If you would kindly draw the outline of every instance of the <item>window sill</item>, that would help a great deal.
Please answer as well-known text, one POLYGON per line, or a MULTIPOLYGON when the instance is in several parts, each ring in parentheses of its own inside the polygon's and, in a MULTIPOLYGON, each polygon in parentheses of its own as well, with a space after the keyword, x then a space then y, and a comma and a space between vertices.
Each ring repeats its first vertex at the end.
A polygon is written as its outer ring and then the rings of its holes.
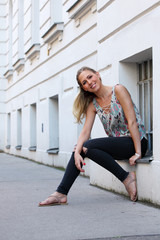
POLYGON ((18 145, 14 148, 17 150, 21 150, 22 146, 23 145, 18 145))
POLYGON ((45 43, 52 44, 52 42, 53 42, 57 39, 62 40, 62 34, 64 26, 65 25, 61 22, 57 23, 54 23, 50 28, 42 37, 45 43))
MULTIPOLYGON (((140 163, 147 164, 151 163, 153 160, 153 156, 144 156, 144 157, 136 161, 136 163, 140 163)), ((128 162, 128 160, 123 160, 126 162, 128 162)), ((120 159, 119 161, 121 161, 120 159)))
POLYGON ((78 0, 73 0, 69 2, 67 6, 67 11, 66 9, 67 12, 71 11, 75 6, 76 8, 76 4, 77 6, 80 1, 78 0))
POLYGON ((27 149, 30 151, 36 151, 36 146, 31 146, 27 149))
POLYGON ((38 59, 39 59, 40 49, 40 44, 33 44, 25 54, 27 58, 28 59, 29 59, 31 63, 32 63, 32 62, 35 58, 38 59))
POLYGON ((10 79, 13 77, 13 69, 10 69, 4 73, 4 77, 9 80, 10 79))
POLYGON ((25 59, 23 58, 21 58, 17 60, 13 66, 15 70, 19 73, 21 71, 23 71, 25 62, 25 59))
POLYGON ((86 14, 91 8, 93 14, 96 10, 96 0, 84 0, 82 1, 77 1, 69 7, 67 11, 69 14, 69 18, 72 19, 76 19, 80 18, 86 14))
POLYGON ((6 149, 10 149, 11 145, 6 145, 6 149))
POLYGON ((58 154, 59 150, 59 148, 51 148, 47 150, 47 153, 50 154, 58 154))
POLYGON ((153 161, 153 156, 146 156, 136 161, 138 163, 149 163, 153 161))

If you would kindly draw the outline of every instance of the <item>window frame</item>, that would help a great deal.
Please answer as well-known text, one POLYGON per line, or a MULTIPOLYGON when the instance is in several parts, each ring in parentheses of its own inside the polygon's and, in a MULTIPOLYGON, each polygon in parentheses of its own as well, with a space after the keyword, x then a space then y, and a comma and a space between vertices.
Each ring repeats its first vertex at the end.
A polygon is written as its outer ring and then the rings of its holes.
POLYGON ((153 78, 152 74, 153 70, 152 63, 152 59, 150 59, 137 64, 138 72, 138 83, 137 81, 138 87, 139 105, 139 109, 142 119, 144 122, 146 130, 146 132, 148 140, 148 146, 147 155, 152 155, 153 149, 153 92, 153 78))

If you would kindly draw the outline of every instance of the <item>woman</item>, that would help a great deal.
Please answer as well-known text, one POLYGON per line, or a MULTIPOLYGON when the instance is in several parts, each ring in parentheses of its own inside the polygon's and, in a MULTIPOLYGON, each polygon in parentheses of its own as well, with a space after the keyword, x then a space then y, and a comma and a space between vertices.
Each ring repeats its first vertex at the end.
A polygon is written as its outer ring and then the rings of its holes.
POLYGON ((145 155, 147 147, 147 143, 144 126, 137 109, 132 100, 130 95, 125 87, 118 84, 113 87, 103 85, 100 76, 100 74, 93 69, 86 67, 82 67, 77 73, 77 81, 80 87, 80 92, 74 103, 73 112, 78 122, 81 122, 82 117, 86 117, 84 126, 80 135, 76 146, 69 162, 62 180, 56 191, 45 200, 39 203, 39 206, 48 206, 60 204, 67 204, 67 195, 73 183, 81 171, 84 172, 82 166, 85 165, 84 158, 87 157, 106 169, 116 176, 124 185, 132 201, 136 201, 137 199, 136 177, 134 172, 126 172, 115 160, 129 159, 129 162, 131 166, 135 165, 137 160, 145 155), (108 137, 89 140, 96 113, 99 116, 108 137))

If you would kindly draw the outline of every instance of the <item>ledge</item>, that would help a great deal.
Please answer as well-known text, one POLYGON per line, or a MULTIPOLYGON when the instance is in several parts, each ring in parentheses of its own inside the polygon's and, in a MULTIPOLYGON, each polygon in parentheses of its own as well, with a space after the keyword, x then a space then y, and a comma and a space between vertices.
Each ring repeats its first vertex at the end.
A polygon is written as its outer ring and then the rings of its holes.
POLYGON ((154 161, 153 156, 146 156, 136 161, 138 163, 149 163, 153 161, 153 159, 154 161))
POLYGON ((40 50, 40 44, 33 44, 25 54, 27 58, 28 59, 32 62, 33 59, 37 58, 38 59, 39 58, 40 50))
POLYGON ((9 80, 13 75, 13 69, 11 69, 7 70, 4 74, 4 77, 9 80))
POLYGON ((36 146, 31 146, 27 149, 30 151, 36 151, 36 146))
POLYGON ((10 149, 11 145, 6 145, 6 149, 10 149))
POLYGON ((42 37, 45 43, 51 43, 57 39, 59 38, 59 40, 62 40, 62 34, 64 26, 64 23, 62 22, 58 22, 60 23, 54 23, 50 28, 42 37))
POLYGON ((77 1, 69 7, 67 11, 69 14, 69 18, 71 19, 75 19, 80 18, 80 17, 85 15, 91 8, 93 13, 94 12, 96 11, 96 0, 83 0, 81 1, 77 1))
POLYGON ((16 146, 15 147, 16 150, 21 150, 22 146, 23 145, 18 145, 16 146))
MULTIPOLYGON (((145 156, 142 158, 137 160, 136 163, 142 163, 147 164, 151 163, 154 159, 153 160, 153 156, 145 156)), ((128 162, 128 160, 124 159, 125 162, 128 162)), ((121 160, 117 160, 120 161, 121 161, 121 160)), ((122 160, 122 161, 123 161, 124 160, 122 160)))
POLYGON ((25 59, 23 58, 21 58, 17 60, 13 66, 16 71, 19 72, 22 70, 23 70, 25 62, 25 59))
POLYGON ((51 148, 46 151, 48 154, 57 154, 59 152, 59 148, 51 148))
POLYGON ((67 12, 71 11, 80 1, 78 0, 73 0, 69 2, 68 9, 65 11, 67 12))

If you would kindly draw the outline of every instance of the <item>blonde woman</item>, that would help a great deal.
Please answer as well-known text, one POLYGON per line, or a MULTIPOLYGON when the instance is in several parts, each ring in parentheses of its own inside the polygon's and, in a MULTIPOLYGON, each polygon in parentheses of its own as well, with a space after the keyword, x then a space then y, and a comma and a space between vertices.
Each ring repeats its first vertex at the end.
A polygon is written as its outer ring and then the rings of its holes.
POLYGON ((67 204, 67 195, 72 185, 80 172, 84 172, 83 165, 85 165, 84 158, 87 157, 106 169, 116 176, 124 185, 132 201, 137 201, 137 196, 136 177, 134 172, 127 172, 114 160, 128 159, 131 166, 136 164, 136 161, 145 155, 147 148, 147 141, 144 126, 138 111, 134 103, 133 103, 130 95, 126 88, 122 85, 118 84, 114 86, 104 86, 101 80, 100 74, 93 69, 86 67, 82 67, 77 73, 77 81, 80 87, 80 92, 75 100, 73 108, 73 113, 76 118, 78 123, 85 117, 85 123, 73 153, 69 162, 62 180, 56 191, 45 200, 39 203, 39 206, 47 206, 67 204), (97 113, 102 123, 107 136, 103 138, 89 139, 96 115, 97 113))

